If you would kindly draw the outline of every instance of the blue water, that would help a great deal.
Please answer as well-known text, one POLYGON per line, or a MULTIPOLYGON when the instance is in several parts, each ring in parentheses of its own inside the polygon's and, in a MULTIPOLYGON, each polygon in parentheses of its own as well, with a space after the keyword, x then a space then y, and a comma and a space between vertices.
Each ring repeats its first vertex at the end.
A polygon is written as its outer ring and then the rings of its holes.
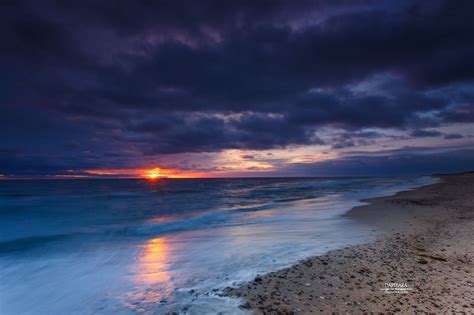
POLYGON ((219 291, 228 286, 235 286, 259 274, 285 267, 301 259, 337 248, 370 240, 374 235, 373 229, 343 215, 353 207, 361 204, 360 199, 386 195, 434 182, 430 177, 414 178, 339 178, 252 179, 122 180, 66 180, 0 181, 0 314, 160 314, 173 311, 190 314, 241 313, 238 299, 219 297, 219 291))

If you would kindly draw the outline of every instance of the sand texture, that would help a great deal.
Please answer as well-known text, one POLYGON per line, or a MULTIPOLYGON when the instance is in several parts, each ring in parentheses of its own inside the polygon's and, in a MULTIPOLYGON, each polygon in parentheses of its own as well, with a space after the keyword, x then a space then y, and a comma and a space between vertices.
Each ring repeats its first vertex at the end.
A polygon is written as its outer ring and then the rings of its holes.
POLYGON ((321 256, 311 258, 289 268, 257 277, 239 288, 226 290, 226 295, 242 297, 242 307, 261 314, 354 313, 411 313, 418 312, 441 313, 449 312, 474 313, 474 173, 454 175, 441 175, 442 182, 414 190, 399 193, 394 196, 367 200, 371 204, 352 209, 347 215, 351 219, 366 223, 378 232, 377 240, 369 243, 333 251, 321 256), (395 287, 399 289, 394 292, 385 292, 395 287))

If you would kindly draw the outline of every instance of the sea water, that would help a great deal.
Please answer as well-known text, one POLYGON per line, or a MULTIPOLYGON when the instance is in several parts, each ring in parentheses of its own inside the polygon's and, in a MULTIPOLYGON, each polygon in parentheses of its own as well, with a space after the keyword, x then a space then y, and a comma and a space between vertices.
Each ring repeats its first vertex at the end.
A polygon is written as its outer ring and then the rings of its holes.
POLYGON ((352 207, 363 204, 360 199, 387 195, 435 182, 431 177, 411 178, 281 178, 253 179, 159 179, 154 181, 138 179, 74 180, 30 180, 0 181, 0 314, 160 314, 176 312, 190 314, 241 314, 240 299, 223 297, 219 294, 225 287, 236 286, 260 274, 290 266, 299 260, 334 249, 370 240, 374 234, 373 229, 344 216, 352 207))

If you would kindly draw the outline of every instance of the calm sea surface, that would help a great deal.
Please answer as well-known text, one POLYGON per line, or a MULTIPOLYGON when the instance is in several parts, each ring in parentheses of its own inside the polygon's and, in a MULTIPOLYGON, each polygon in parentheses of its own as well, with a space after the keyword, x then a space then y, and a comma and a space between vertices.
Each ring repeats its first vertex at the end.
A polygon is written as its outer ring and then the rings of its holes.
POLYGON ((361 204, 360 199, 386 195, 434 182, 430 177, 413 178, 338 178, 251 179, 123 180, 66 180, 0 181, 0 314, 160 314, 173 311, 192 314, 239 313, 238 300, 219 297, 219 291, 228 286, 235 286, 259 274, 285 267, 301 259, 337 248, 365 241, 373 237, 372 228, 353 221, 343 215, 353 207, 361 204))

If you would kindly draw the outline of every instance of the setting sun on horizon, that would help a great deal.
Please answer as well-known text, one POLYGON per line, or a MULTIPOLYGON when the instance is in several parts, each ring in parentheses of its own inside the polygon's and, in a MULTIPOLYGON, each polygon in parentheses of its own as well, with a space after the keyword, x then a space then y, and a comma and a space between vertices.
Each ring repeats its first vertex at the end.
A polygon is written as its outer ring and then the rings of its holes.
POLYGON ((158 167, 147 172, 146 177, 147 178, 151 180, 154 180, 163 177, 167 177, 167 176, 160 173, 160 169, 158 167))
POLYGON ((159 177, 160 177, 160 175, 155 173, 150 173, 152 174, 148 174, 147 177, 150 179, 155 179, 159 177))

